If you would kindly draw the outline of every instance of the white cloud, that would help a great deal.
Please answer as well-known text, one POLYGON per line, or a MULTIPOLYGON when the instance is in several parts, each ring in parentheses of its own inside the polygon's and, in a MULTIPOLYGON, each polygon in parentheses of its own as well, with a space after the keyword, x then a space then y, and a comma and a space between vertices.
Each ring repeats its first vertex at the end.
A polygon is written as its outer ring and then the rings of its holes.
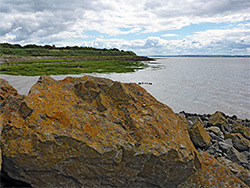
MULTIPOLYGON (((130 47, 144 53, 157 53, 155 52, 163 53, 167 49, 171 49, 187 51, 185 48, 196 49, 212 45, 217 46, 229 44, 232 45, 236 44, 246 46, 247 36, 239 36, 240 31, 236 31, 210 30, 206 32, 201 32, 189 37, 187 41, 177 40, 166 40, 159 38, 150 38, 151 33, 160 32, 164 32, 169 33, 169 30, 180 29, 191 24, 228 22, 235 23, 250 20, 250 0, 211 0, 207 1, 201 0, 182 0, 178 1, 174 0, 143 0, 139 1, 129 0, 73 0, 69 1, 63 0, 52 0, 48 1, 40 0, 0 0, 0 15, 1 19, 0 26, 0 42, 23 43, 34 43, 41 44, 50 43, 64 45, 74 44, 78 45, 87 38, 92 37, 85 34, 88 31, 96 31, 104 35, 120 38, 122 39, 112 39, 98 38, 92 41, 83 43, 90 45, 111 47, 130 47), (146 39, 126 41, 123 36, 131 34, 144 35, 147 35, 146 39), (221 36, 225 41, 220 40, 221 36), (223 44, 218 44, 219 40, 223 44), (233 37, 236 35, 241 38, 233 37)), ((249 28, 249 23, 245 23, 237 27, 245 29, 249 28)), ((160 37, 174 37, 178 35, 174 34, 164 34, 160 37)))
POLYGON ((167 37, 176 37, 180 35, 174 34, 164 34, 160 36, 167 37))
POLYGON ((183 39, 179 40, 169 40, 163 39, 159 37, 149 37, 145 39, 137 40, 129 40, 129 41, 122 39, 107 39, 101 38, 88 42, 84 42, 85 46, 92 46, 102 48, 117 48, 127 50, 132 50, 141 55, 149 55, 158 54, 156 55, 166 54, 170 55, 177 54, 216 54, 220 55, 231 54, 249 54, 250 44, 250 29, 241 29, 237 29, 225 30, 209 30, 202 32, 198 32, 183 39))

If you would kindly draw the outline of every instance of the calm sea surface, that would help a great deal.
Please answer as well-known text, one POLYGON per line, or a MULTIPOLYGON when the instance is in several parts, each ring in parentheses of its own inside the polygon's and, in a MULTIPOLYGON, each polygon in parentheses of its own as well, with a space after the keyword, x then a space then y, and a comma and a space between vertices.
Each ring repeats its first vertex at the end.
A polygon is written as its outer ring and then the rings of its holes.
MULTIPOLYGON (((156 61, 150 63, 151 67, 134 73, 121 73, 99 74, 90 74, 96 76, 110 78, 110 79, 125 82, 133 82, 137 83, 142 82, 148 82, 153 84, 151 85, 145 84, 141 85, 157 99, 171 107, 175 112, 184 111, 192 113, 213 113, 216 111, 221 111, 229 115, 236 115, 241 118, 246 118, 250 119, 250 58, 214 58, 171 57, 167 58, 156 58, 156 61)), ((37 81, 38 77, 32 77, 1 75, 0 73, 0 77, 5 79, 22 94, 27 94, 31 86, 37 81)), ((66 77, 65 75, 63 76, 51 76, 56 79, 62 79, 66 77)), ((72 76, 84 76, 82 75, 69 75, 72 76)))

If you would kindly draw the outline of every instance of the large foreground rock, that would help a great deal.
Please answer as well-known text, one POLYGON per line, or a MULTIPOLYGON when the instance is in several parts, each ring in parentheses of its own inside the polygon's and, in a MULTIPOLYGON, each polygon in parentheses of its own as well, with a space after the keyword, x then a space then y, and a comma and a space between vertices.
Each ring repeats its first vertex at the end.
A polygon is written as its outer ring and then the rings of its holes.
POLYGON ((0 85, 1 99, 1 127, 3 127, 1 138, 1 144, 3 160, 2 170, 15 179, 24 181, 35 187, 179 187, 196 187, 213 186, 248 187, 244 183, 228 171, 207 153, 198 153, 190 139, 185 123, 168 107, 156 100, 142 88, 136 84, 124 84, 106 79, 87 76, 80 78, 67 78, 59 82, 43 75, 31 89, 30 93, 25 97, 20 96, 12 87, 2 80, 0 85))

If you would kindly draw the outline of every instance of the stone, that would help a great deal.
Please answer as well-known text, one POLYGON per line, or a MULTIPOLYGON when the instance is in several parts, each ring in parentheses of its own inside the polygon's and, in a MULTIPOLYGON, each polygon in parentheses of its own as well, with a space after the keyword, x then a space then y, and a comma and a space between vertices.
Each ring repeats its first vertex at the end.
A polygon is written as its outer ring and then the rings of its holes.
POLYGON ((231 148, 227 151, 227 156, 229 160, 230 158, 230 160, 239 164, 241 163, 246 164, 248 163, 246 156, 245 156, 239 152, 233 147, 231 148))
POLYGON ((35 187, 126 187, 149 187, 154 186, 167 187, 176 186, 182 183, 192 174, 194 170, 200 168, 199 156, 190 139, 189 134, 182 120, 167 106, 159 102, 137 84, 125 84, 107 79, 88 76, 77 78, 68 77, 61 81, 57 81, 47 76, 42 76, 32 88, 27 96, 13 98, 1 109, 4 120, 1 141, 3 161, 3 170, 12 178, 26 182, 35 187))
POLYGON ((245 157, 246 155, 246 157, 249 163, 250 159, 250 151, 244 151, 240 153, 243 154, 245 157))
POLYGON ((200 122, 201 121, 196 121, 193 126, 189 130, 190 137, 195 146, 203 148, 209 145, 211 139, 209 135, 206 131, 203 126, 200 122))
POLYGON ((231 134, 234 147, 238 150, 241 151, 249 151, 250 149, 250 141, 242 136, 241 133, 235 133, 231 134))
MULTIPOLYGON (((223 152, 226 152, 233 147, 232 141, 230 142, 223 142, 219 141, 218 143, 220 148, 223 152)), ((226 140, 230 140, 232 139, 228 139, 226 140)))
POLYGON ((223 113, 222 112, 218 112, 218 111, 216 112, 209 117, 209 119, 208 123, 214 126, 223 125, 227 125, 228 123, 228 122, 223 113))
POLYGON ((213 126, 209 127, 206 129, 210 132, 213 132, 214 133, 221 138, 224 139, 224 136, 219 127, 213 126))
MULTIPOLYGON (((0 108, 3 129, 0 141, 3 159, 2 171, 12 178, 28 183, 33 187, 171 187, 200 187, 218 185, 229 187, 226 185, 237 185, 246 186, 243 182, 228 171, 210 155, 196 150, 191 140, 185 123, 167 106, 158 101, 137 84, 129 83, 129 84, 117 82, 107 79, 88 76, 77 78, 68 77, 61 81, 57 81, 47 76, 42 76, 32 88, 27 96, 20 96, 6 84, 7 89, 0 91, 1 99, 4 103, 0 108)), ((202 126, 198 121, 193 127, 197 126, 205 145, 210 142, 209 135, 203 136, 206 132, 202 126)))
POLYGON ((229 160, 224 157, 219 157, 221 158, 217 158, 218 161, 228 169, 240 179, 249 186, 250 186, 250 171, 244 168, 238 164, 229 160))
POLYGON ((212 139, 212 141, 222 141, 223 143, 224 139, 214 133, 215 132, 208 131, 209 134, 212 139))
POLYGON ((188 118, 190 119, 188 120, 192 121, 193 124, 198 121, 202 124, 203 124, 203 122, 199 116, 193 116, 188 118))
POLYGON ((250 127, 244 126, 239 123, 236 123, 232 125, 232 132, 235 133, 240 133, 246 138, 249 140, 250 140, 250 127))
POLYGON ((235 176, 233 174, 230 170, 216 160, 215 161, 214 157, 205 152, 200 152, 201 156, 202 167, 193 174, 184 182, 177 187, 181 188, 186 187, 184 188, 204 187, 231 187, 229 188, 236 187, 243 187, 247 188, 249 186, 245 184, 245 183, 241 181, 235 176))

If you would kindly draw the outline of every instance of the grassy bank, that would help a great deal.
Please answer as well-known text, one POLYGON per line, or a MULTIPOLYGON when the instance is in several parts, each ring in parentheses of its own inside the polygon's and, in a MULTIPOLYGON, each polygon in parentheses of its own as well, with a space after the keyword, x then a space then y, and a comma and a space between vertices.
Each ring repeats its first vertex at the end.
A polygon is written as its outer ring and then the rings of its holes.
POLYGON ((71 74, 92 73, 94 72, 99 73, 103 73, 114 72, 118 73, 127 72, 133 72, 136 70, 141 69, 147 67, 145 63, 133 61, 124 61, 114 60, 111 60, 107 61, 92 61, 72 62, 52 64, 26 64, 12 65, 0 66, 0 71, 2 74, 19 75, 31 76, 44 75, 60 75, 71 74))
POLYGON ((2 62, 0 65, 0 74, 21 75, 31 76, 42 75, 61 75, 70 74, 93 73, 93 72, 102 73, 115 72, 119 73, 124 72, 130 72, 147 67, 145 61, 150 60, 147 58, 138 56, 134 53, 130 51, 126 51, 115 49, 99 49, 88 47, 58 47, 46 45, 45 46, 29 45, 23 46, 4 43, 0 44, 0 62, 2 62))

